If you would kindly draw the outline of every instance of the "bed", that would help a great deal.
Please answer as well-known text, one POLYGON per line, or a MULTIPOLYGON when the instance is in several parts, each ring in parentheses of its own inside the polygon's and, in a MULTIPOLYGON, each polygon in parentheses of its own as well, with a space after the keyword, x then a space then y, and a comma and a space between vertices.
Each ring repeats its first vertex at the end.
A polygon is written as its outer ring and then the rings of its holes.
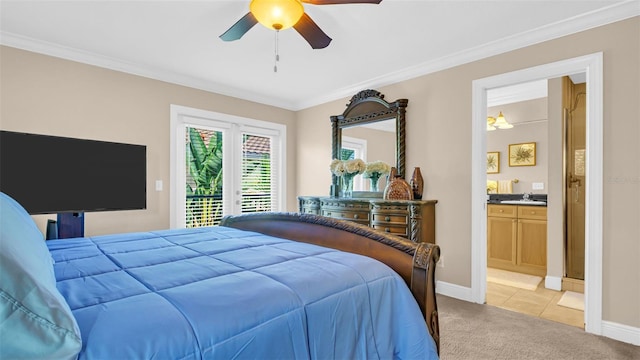
POLYGON ((0 358, 161 359, 242 358, 281 359, 328 358, 332 359, 379 358, 430 359, 438 357, 439 335, 434 283, 434 268, 440 249, 432 244, 417 244, 352 223, 313 215, 292 213, 261 213, 226 217, 220 226, 192 229, 178 229, 45 241, 30 217, 17 202, 2 193, 0 197, 0 358))

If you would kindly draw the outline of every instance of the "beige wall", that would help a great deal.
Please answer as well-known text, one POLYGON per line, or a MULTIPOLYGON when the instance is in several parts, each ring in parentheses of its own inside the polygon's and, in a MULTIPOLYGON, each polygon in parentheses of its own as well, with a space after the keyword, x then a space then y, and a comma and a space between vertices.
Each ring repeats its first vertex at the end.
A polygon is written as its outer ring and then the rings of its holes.
MULTIPOLYGON (((425 182, 425 199, 437 199, 436 237, 445 258, 445 267, 438 269, 438 280, 465 287, 471 287, 471 169, 471 82, 476 79, 596 52, 604 53, 604 160, 603 319, 640 328, 640 249, 640 141, 640 18, 635 18, 525 48, 377 89, 388 99, 408 98, 407 119, 407 177, 415 166, 420 166, 425 182)), ((156 178, 165 181, 164 192, 148 191, 148 210, 87 214, 87 234, 168 228, 169 222, 169 104, 175 104, 286 124, 288 149, 287 160, 288 210, 296 210, 296 195, 328 195, 331 178, 328 168, 331 157, 329 116, 342 113, 348 97, 294 113, 289 111, 135 76, 8 48, 1 47, 0 129, 33 132, 144 144, 148 147, 148 188, 153 190, 156 178)), ((37 217, 42 227, 45 219, 37 217)))
MULTIPOLYGON (((1 47, 0 61, 1 91, 0 129, 147 145, 147 210, 85 213, 85 231, 88 236, 109 233, 169 228, 169 206, 170 176, 169 171, 170 105, 174 104, 250 118, 280 123, 287 126, 287 143, 295 144, 295 112, 150 79, 6 47, 1 47), (155 180, 163 180, 164 191, 155 192, 155 180)), ((287 153, 287 210, 297 209, 295 186, 296 147, 290 146, 287 153)), ((52 216, 39 215, 34 217, 40 228, 44 231, 46 220, 52 216)), ((42 161, 49 160, 44 153, 42 161)))
MULTIPOLYGON (((420 165, 425 182, 425 198, 439 200, 436 209, 436 238, 446 260, 444 268, 438 268, 437 276, 439 280, 465 287, 471 287, 471 211, 468 205, 471 200, 471 166, 469 162, 471 150, 471 88, 472 80, 597 52, 604 53, 604 161, 603 320, 640 327, 640 228, 637 223, 640 218, 640 121, 640 18, 636 17, 631 19, 539 44, 378 89, 387 99, 408 98, 407 119, 407 170, 420 165)), ((319 164, 326 164, 330 158, 330 127, 326 119, 328 115, 343 112, 346 98, 299 112, 297 141, 299 153, 306 160, 299 162, 297 169, 299 193, 310 194, 326 194, 330 181, 330 176, 311 176, 319 164)))
POLYGON ((531 100, 502 105, 488 108, 487 113, 496 118, 501 110, 507 121, 514 124, 514 128, 487 132, 487 152, 500 152, 500 171, 496 174, 487 174, 487 180, 519 180, 513 183, 513 193, 521 194, 526 193, 546 194, 548 183, 548 144, 547 98, 531 100), (525 143, 528 142, 536 142, 536 166, 509 167, 509 157, 508 150, 510 144, 525 143), (545 190, 532 190, 532 182, 541 182, 545 185, 545 190))

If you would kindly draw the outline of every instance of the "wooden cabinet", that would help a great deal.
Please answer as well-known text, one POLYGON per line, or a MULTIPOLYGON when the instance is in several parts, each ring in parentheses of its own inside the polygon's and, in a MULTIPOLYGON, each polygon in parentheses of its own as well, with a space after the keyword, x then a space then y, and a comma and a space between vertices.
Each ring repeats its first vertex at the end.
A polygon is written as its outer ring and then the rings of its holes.
POLYGON ((436 200, 394 200, 372 199, 354 199, 323 197, 314 197, 304 196, 299 198, 299 211, 303 213, 311 213, 339 219, 352 221, 369 226, 378 230, 407 238, 415 242, 424 242, 435 243, 435 208, 436 200))
POLYGON ((542 276, 546 276, 547 220, 547 208, 539 206, 505 205, 488 204, 487 216, 487 263, 490 267, 542 276))
POLYGON ((489 205, 487 213, 488 214, 487 223, 487 263, 489 267, 508 269, 516 265, 517 245, 517 206, 507 205, 489 205))

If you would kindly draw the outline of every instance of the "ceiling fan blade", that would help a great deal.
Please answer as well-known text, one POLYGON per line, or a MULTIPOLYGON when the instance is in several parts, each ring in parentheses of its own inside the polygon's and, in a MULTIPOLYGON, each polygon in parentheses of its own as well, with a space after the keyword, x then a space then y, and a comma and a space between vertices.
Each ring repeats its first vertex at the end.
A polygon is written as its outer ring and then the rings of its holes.
POLYGON ((239 39, 258 22, 254 15, 250 12, 249 12, 239 20, 224 33, 219 37, 225 41, 233 41, 239 39))
POLYGON ((313 49, 319 49, 327 47, 331 43, 332 39, 326 35, 312 19, 304 12, 299 21, 293 26, 296 31, 310 44, 313 49))
POLYGON ((350 4, 365 3, 378 4, 383 0, 300 0, 304 3, 307 3, 315 5, 324 5, 345 4, 350 4))

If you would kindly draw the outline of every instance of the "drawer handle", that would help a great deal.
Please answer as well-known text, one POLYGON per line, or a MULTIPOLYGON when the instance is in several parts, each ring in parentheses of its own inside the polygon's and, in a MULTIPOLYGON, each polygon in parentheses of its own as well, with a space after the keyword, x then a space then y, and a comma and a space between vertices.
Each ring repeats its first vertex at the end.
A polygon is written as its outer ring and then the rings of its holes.
POLYGON ((359 215, 358 214, 354 214, 354 219, 358 219, 359 217, 359 215))
POLYGON ((535 211, 531 211, 531 214, 534 215, 535 213, 535 211))
POLYGON ((388 216, 386 216, 385 219, 385 221, 390 221, 390 217, 388 216))
POLYGON ((390 232, 390 228, 386 227, 388 228, 385 228, 385 232, 390 232))
POLYGON ((505 211, 502 209, 499 210, 500 214, 501 213, 505 211))
POLYGON ((327 212, 327 215, 325 216, 330 216, 333 214, 331 212, 327 212))

